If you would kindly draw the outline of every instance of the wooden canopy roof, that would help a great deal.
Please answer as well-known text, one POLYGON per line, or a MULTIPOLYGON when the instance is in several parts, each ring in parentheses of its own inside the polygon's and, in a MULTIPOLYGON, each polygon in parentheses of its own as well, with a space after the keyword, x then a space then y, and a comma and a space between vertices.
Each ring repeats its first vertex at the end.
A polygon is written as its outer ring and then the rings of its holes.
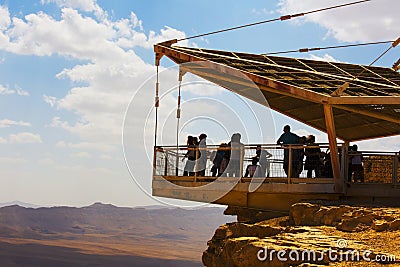
POLYGON ((178 64, 191 63, 183 69, 187 71, 260 103, 267 103, 264 99, 255 99, 251 91, 256 89, 250 86, 245 91, 246 81, 235 73, 240 72, 260 89, 270 108, 317 129, 327 132, 327 126, 324 114, 324 106, 331 106, 337 137, 345 141, 354 141, 396 135, 400 134, 400 74, 391 68, 375 67, 351 64, 262 55, 173 46, 172 41, 155 45, 156 59, 156 65, 162 56, 166 56, 178 64), (350 83, 347 88, 337 89, 346 82, 350 83))

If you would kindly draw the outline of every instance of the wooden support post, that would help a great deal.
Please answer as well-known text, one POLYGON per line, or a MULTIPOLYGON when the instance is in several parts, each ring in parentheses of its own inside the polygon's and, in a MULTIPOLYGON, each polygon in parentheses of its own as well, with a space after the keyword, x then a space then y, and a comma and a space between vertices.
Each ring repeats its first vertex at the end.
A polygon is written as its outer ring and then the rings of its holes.
POLYGON ((343 181, 344 177, 341 177, 339 159, 336 138, 336 133, 335 129, 333 113, 332 106, 330 105, 325 104, 324 106, 324 110, 325 120, 328 136, 330 152, 332 168, 333 172, 334 180, 334 189, 336 193, 342 193, 343 191, 343 186, 344 182, 343 181))
POLYGON ((392 175, 392 184, 395 188, 397 185, 398 181, 398 174, 399 158, 399 154, 397 153, 396 152, 393 158, 393 162, 392 175))

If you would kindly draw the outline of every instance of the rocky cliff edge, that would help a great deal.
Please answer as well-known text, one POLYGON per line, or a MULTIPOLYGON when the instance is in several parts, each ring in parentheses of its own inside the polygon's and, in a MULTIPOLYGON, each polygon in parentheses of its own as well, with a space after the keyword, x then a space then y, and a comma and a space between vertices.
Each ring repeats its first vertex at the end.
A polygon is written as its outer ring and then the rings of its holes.
MULTIPOLYGON (((202 260, 205 266, 213 267, 226 266, 271 266, 275 267, 284 266, 384 266, 399 266, 400 260, 400 208, 378 208, 356 207, 344 205, 338 206, 326 206, 309 203, 299 203, 292 206, 288 216, 276 217, 279 215, 260 212, 252 212, 254 218, 263 218, 262 221, 250 223, 239 222, 229 223, 219 227, 212 238, 208 243, 208 248, 203 254, 202 260)), ((243 216, 238 216, 239 221, 245 221, 243 216)))

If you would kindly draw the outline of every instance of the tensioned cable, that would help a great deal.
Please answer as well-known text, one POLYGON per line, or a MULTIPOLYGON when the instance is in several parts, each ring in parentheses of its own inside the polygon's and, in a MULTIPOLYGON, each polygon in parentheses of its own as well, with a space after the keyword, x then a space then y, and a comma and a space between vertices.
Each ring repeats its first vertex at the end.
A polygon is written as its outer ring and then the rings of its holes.
POLYGON ((340 96, 350 85, 350 83, 354 81, 359 77, 366 71, 370 69, 367 68, 370 67, 374 64, 387 53, 393 48, 400 44, 400 37, 395 41, 393 41, 391 45, 384 51, 365 68, 362 71, 352 78, 352 80, 350 81, 345 82, 345 83, 338 87, 338 89, 332 93, 332 96, 340 96))
POLYGON ((362 1, 357 1, 345 4, 333 6, 325 8, 318 9, 306 12, 294 14, 292 15, 285 15, 278 18, 266 20, 258 22, 232 27, 224 29, 196 35, 179 39, 178 38, 177 42, 210 35, 229 31, 243 28, 258 25, 276 21, 282 21, 290 19, 297 17, 306 15, 323 11, 339 8, 353 5, 365 2, 373 1, 371 0, 360 0, 362 1))
POLYGON ((305 53, 315 51, 331 49, 343 48, 352 47, 363 46, 381 44, 385 44, 395 42, 393 41, 381 41, 379 42, 361 43, 357 44, 341 45, 335 46, 319 47, 307 48, 303 48, 295 50, 291 50, 276 52, 266 53, 260 54, 263 55, 273 55, 277 54, 294 53, 298 52, 303 53, 305 53))
MULTIPOLYGON (((388 52, 393 48, 395 48, 400 42, 400 36, 396 41, 392 41, 392 44, 383 52, 374 60, 367 66, 370 67, 386 54, 388 52)), ((363 70, 363 71, 358 74, 355 78, 359 77, 362 73, 366 71, 366 69, 363 70)))

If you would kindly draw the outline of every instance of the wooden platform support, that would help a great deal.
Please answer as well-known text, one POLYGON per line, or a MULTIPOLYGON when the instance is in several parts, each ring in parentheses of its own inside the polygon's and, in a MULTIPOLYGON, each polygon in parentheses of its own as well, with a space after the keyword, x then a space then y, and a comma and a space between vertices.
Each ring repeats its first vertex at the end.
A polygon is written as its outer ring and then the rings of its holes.
POLYGON ((331 160, 334 179, 334 187, 335 193, 342 193, 343 191, 343 186, 344 182, 342 179, 340 171, 340 167, 338 151, 337 147, 336 134, 334 122, 333 110, 331 105, 325 104, 324 107, 325 120, 327 131, 329 142, 330 154, 331 160))

